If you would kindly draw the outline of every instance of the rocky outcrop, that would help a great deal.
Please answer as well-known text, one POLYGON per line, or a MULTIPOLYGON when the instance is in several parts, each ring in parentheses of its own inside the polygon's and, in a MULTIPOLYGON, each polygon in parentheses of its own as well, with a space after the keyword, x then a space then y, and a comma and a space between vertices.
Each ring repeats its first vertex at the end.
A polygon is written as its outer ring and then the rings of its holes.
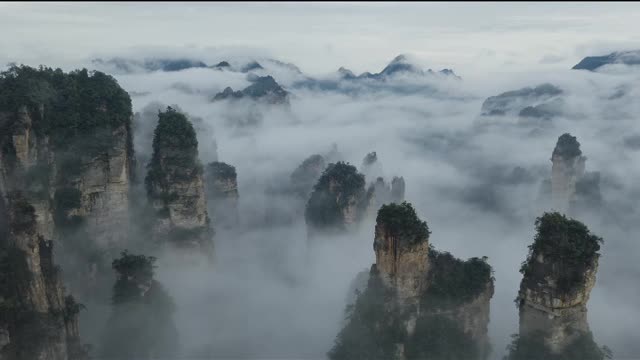
POLYGON ((237 176, 235 167, 222 162, 213 162, 208 164, 205 176, 206 182, 207 200, 209 212, 213 217, 213 221, 216 228, 220 227, 229 228, 235 227, 238 223, 238 200, 239 196, 238 191, 237 176))
POLYGON ((587 304, 591 291, 595 284, 601 238, 591 234, 585 225, 573 219, 569 219, 559 213, 546 213, 535 221, 537 233, 534 242, 530 247, 529 255, 521 269, 523 277, 517 299, 520 316, 519 341, 512 350, 512 359, 522 359, 535 354, 567 355, 576 351, 575 346, 594 349, 596 358, 602 357, 600 351, 592 342, 583 343, 585 338, 592 339, 587 320, 587 304), (527 343, 536 343, 539 349, 527 348, 527 343))
POLYGON ((585 167, 586 157, 582 155, 580 148, 580 144, 575 137, 566 133, 559 137, 551 159, 552 163, 551 190, 552 206, 556 211, 573 213, 585 205, 595 209, 600 205, 601 201, 599 186, 599 182, 600 178, 599 173, 591 173, 585 172, 585 167))
POLYGON ((148 166, 149 170, 145 179, 148 197, 156 215, 155 222, 152 229, 154 241, 159 244, 169 243, 181 248, 197 248, 207 255, 213 251, 212 232, 208 215, 203 176, 203 170, 198 158, 198 144, 193 126, 184 115, 169 107, 166 111, 159 113, 159 120, 154 136, 152 158, 148 166))
POLYGON ((490 351, 488 336, 489 302, 494 292, 491 268, 484 259, 473 258, 463 262, 447 253, 438 252, 429 246, 430 232, 426 223, 418 218, 412 206, 406 202, 381 206, 376 221, 374 247, 376 262, 371 269, 366 289, 358 295, 354 305, 348 307, 345 326, 336 338, 335 347, 327 354, 331 360, 363 358, 404 359, 452 358, 457 359, 486 359, 490 351))
POLYGON ((343 162, 329 164, 314 187, 305 209, 305 220, 310 234, 317 232, 340 232, 355 228, 364 217, 372 194, 364 189, 365 182, 364 177, 354 166, 343 162))

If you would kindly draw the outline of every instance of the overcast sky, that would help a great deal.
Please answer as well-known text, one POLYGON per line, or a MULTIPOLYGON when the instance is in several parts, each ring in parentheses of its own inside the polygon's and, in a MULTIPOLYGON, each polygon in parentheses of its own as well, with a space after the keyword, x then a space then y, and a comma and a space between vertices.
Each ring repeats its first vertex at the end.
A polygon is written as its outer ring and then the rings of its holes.
POLYGON ((142 47, 179 47, 231 49, 266 54, 297 64, 303 71, 314 74, 333 71, 343 65, 357 72, 379 70, 396 55, 402 53, 413 54, 434 68, 452 68, 463 75, 478 71, 520 71, 538 67, 541 71, 570 67, 586 55, 605 53, 612 50, 640 48, 640 3, 268 3, 0 3, 0 60, 53 65, 68 63, 96 55, 142 47))

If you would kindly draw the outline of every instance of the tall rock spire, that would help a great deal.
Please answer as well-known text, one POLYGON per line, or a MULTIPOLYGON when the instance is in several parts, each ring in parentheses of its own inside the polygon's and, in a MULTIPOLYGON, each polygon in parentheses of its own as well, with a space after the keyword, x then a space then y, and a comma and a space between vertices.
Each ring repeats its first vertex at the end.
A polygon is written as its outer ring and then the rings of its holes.
POLYGON ((193 126, 185 116, 168 106, 167 111, 159 113, 159 121, 154 133, 152 158, 148 166, 149 170, 145 179, 149 199, 156 212, 156 220, 153 226, 153 238, 160 243, 167 242, 178 247, 187 248, 200 248, 205 254, 211 254, 213 249, 212 232, 206 204, 202 166, 198 158, 198 144, 193 126))
POLYGON ((576 192, 576 184, 580 178, 584 176, 586 156, 585 158, 580 149, 580 144, 575 137, 570 135, 568 132, 559 137, 559 138, 552 154, 552 170, 551 185, 552 205, 554 210, 565 213, 569 210, 570 203, 575 200, 576 192))
POLYGON ((542 358, 561 355, 571 359, 578 354, 588 354, 597 359, 602 357, 602 353, 593 341, 587 320, 587 304, 592 289, 595 285, 600 246, 602 239, 591 233, 585 225, 558 212, 544 214, 536 220, 536 235, 533 244, 529 246, 530 252, 520 271, 523 275, 517 299, 520 315, 519 338, 512 346, 510 355, 512 359, 524 359, 535 355, 542 358))

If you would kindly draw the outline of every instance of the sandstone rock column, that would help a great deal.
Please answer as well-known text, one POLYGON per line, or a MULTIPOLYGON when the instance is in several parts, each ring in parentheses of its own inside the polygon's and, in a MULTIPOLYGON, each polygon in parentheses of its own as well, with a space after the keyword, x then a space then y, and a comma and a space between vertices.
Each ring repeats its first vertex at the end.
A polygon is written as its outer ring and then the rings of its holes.
POLYGON ((428 269, 429 231, 426 222, 419 220, 410 204, 405 203, 401 204, 391 204, 383 206, 379 211, 376 221, 374 245, 374 249, 376 256, 376 266, 384 283, 396 291, 399 301, 404 304, 418 304, 420 296, 426 289, 426 277, 428 269))
POLYGON ((576 345, 581 337, 591 338, 587 317, 587 304, 591 291, 595 284, 601 238, 591 234, 587 227, 574 219, 570 219, 559 213, 546 213, 536 220, 537 233, 528 258, 521 270, 523 277, 517 299, 520 313, 520 339, 535 338, 544 348, 539 350, 555 354, 562 354, 572 351, 571 347, 576 345))
POLYGON ((156 219, 153 229, 153 239, 159 243, 168 243, 177 247, 201 249, 205 253, 210 254, 213 247, 212 232, 207 211, 202 166, 199 162, 196 135, 192 125, 186 117, 169 106, 166 111, 159 113, 159 122, 154 134, 153 147, 153 152, 145 182, 149 199, 156 213, 156 219))

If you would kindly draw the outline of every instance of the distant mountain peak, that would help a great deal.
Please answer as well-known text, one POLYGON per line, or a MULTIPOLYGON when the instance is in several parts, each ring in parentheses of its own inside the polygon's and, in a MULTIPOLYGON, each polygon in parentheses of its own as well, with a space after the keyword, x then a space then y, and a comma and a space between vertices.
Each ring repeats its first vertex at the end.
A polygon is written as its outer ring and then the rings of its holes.
POLYGON ((630 65, 640 65, 640 50, 634 50, 630 51, 625 51, 613 52, 607 55, 599 56, 589 56, 582 59, 579 63, 572 67, 572 69, 593 71, 605 65, 617 64, 630 65))
POLYGON ((249 77, 252 84, 241 91, 233 91, 233 88, 228 87, 214 96, 213 101, 216 101, 228 99, 236 99, 249 98, 255 100, 264 100, 268 103, 273 104, 284 104, 288 102, 289 93, 280 86, 273 77, 269 75, 261 77, 256 75, 249 77))

